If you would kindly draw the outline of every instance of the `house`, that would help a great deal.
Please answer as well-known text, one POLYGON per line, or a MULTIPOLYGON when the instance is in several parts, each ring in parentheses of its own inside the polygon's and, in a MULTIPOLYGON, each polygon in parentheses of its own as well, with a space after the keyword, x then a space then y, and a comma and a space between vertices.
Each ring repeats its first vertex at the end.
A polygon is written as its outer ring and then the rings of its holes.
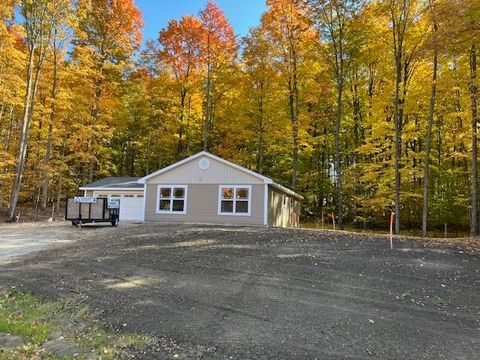
POLYGON ((304 198, 291 190, 276 183, 271 179, 216 156, 206 152, 201 152, 141 178, 108 178, 81 187, 86 196, 115 196, 121 198, 120 220, 142 220, 148 222, 168 222, 286 227, 299 227, 300 202, 304 198))

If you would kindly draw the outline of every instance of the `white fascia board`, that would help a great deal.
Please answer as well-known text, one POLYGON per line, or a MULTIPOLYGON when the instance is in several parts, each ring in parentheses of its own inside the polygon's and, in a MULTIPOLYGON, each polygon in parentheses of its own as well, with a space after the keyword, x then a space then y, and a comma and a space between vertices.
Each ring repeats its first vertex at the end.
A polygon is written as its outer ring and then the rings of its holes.
POLYGON ((144 190, 144 188, 122 188, 104 187, 80 187, 79 190, 88 191, 86 190, 101 191, 139 191, 139 192, 144 190))

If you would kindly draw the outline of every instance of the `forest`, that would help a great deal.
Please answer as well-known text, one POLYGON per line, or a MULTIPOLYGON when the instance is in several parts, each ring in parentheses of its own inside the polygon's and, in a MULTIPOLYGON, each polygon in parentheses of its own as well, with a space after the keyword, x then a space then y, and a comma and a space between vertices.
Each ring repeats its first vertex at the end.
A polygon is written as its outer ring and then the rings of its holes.
POLYGON ((478 192, 478 59, 480 35, 480 0, 267 0, 267 10, 246 37, 237 37, 226 15, 214 1, 206 1, 201 12, 171 20, 165 28, 159 29, 158 38, 142 45, 142 13, 132 0, 1 0, 0 9, 0 212, 12 222, 23 207, 42 211, 62 207, 66 197, 75 195, 79 186, 106 176, 143 176, 204 149, 271 178, 303 195, 302 221, 316 223, 334 213, 339 229, 347 227, 370 229, 387 228, 391 211, 395 212, 395 232, 414 228, 423 234, 447 227, 473 235, 479 235, 478 192))

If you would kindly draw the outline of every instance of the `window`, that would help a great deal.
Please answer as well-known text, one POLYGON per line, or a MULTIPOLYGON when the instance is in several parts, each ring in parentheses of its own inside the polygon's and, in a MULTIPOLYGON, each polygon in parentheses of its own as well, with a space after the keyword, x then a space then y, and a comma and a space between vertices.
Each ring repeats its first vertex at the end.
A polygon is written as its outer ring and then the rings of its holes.
POLYGON ((175 185, 172 186, 168 185, 159 185, 158 190, 157 213, 162 214, 186 214, 187 186, 175 185))
POLYGON ((219 187, 219 202, 218 215, 227 215, 250 216, 251 200, 251 186, 247 185, 239 186, 223 185, 219 187))

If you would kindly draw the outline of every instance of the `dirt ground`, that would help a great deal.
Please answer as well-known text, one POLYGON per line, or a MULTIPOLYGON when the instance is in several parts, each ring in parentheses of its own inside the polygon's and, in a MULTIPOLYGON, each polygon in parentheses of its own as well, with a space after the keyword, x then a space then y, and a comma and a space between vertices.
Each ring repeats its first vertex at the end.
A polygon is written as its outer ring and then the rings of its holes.
POLYGON ((416 240, 395 240, 395 251, 389 251, 387 238, 324 231, 247 228, 232 228, 167 225, 122 225, 118 228, 97 227, 77 229, 60 224, 55 230, 79 241, 60 244, 49 249, 22 256, 0 266, 0 286, 16 285, 25 290, 52 298, 82 298, 99 312, 99 317, 116 330, 149 334, 158 340, 134 358, 217 359, 372 359, 478 359, 480 352, 480 256, 470 250, 441 246, 427 246, 416 240))

